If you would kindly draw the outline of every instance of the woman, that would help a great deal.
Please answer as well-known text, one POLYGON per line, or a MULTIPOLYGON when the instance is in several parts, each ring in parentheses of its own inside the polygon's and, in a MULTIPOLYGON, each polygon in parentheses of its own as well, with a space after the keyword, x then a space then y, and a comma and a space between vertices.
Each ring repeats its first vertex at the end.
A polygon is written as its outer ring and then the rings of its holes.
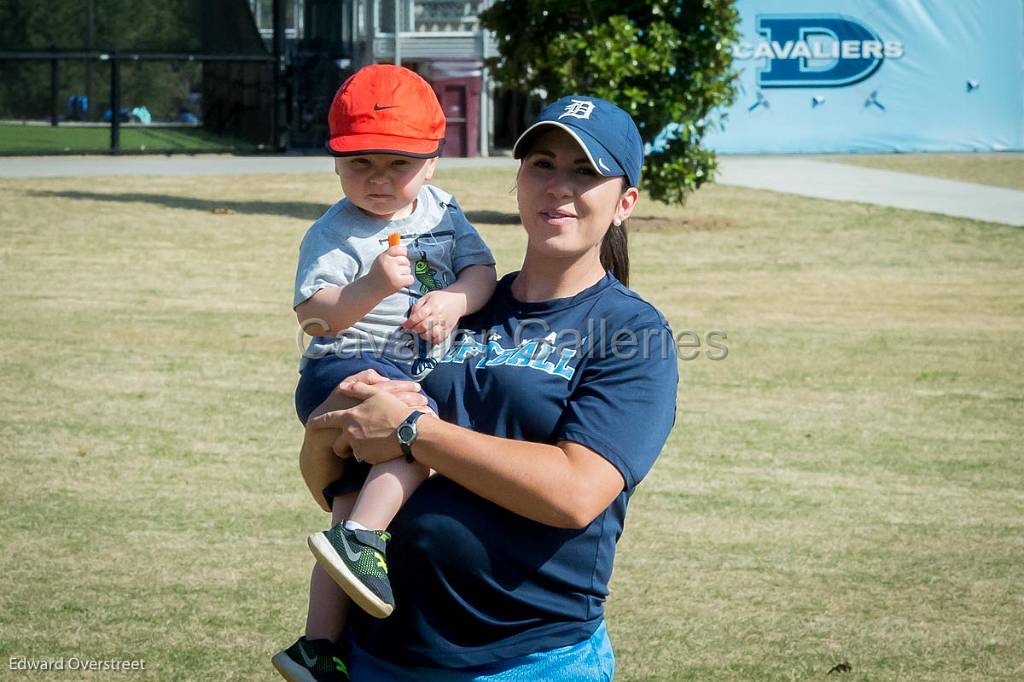
POLYGON ((395 536, 387 555, 397 608, 387 620, 374 620, 357 613, 350 625, 352 679, 425 680, 611 679, 615 665, 602 615, 616 542, 622 530, 628 499, 661 450, 674 421, 677 371, 672 335, 662 315, 628 288, 625 222, 637 204, 643 145, 635 124, 624 111, 601 99, 569 96, 549 106, 516 143, 518 206, 529 241, 521 270, 504 277, 488 305, 462 321, 455 344, 423 384, 439 405, 440 418, 409 408, 424 404, 414 385, 362 373, 342 384, 341 393, 366 400, 354 408, 324 412, 309 421, 307 434, 326 427, 343 430, 334 449, 374 463, 406 455, 437 472, 409 500, 391 526, 395 536))

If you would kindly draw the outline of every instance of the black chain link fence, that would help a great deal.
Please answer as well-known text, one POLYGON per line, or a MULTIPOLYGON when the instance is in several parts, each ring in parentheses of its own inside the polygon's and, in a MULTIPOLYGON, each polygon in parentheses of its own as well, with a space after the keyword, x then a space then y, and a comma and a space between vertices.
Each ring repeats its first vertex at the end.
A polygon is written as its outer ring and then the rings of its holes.
POLYGON ((0 154, 99 153, 250 152, 273 147, 273 57, 256 55, 209 55, 190 53, 48 50, 0 51, 0 154))
POLYGON ((274 133, 285 122, 274 104, 280 104, 282 62, 280 44, 269 45, 261 36, 246 0, 0 0, 0 155, 50 153, 108 153, 257 151, 281 146, 274 133))

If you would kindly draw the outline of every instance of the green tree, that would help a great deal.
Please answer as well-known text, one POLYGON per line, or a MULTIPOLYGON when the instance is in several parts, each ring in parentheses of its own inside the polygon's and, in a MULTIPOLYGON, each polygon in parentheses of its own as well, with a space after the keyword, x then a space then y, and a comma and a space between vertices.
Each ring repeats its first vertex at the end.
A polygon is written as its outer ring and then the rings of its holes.
POLYGON ((715 108, 727 106, 736 94, 730 46, 738 39, 738 15, 733 0, 585 0, 578 2, 559 0, 500 0, 480 16, 484 26, 495 33, 501 57, 489 64, 496 79, 503 87, 526 92, 549 102, 568 94, 588 94, 608 99, 629 112, 637 123, 644 141, 650 143, 670 123, 675 134, 661 137, 664 142, 647 156, 643 184, 652 197, 666 203, 684 203, 686 195, 711 178, 716 166, 715 154, 701 145, 706 130, 715 123, 715 108))

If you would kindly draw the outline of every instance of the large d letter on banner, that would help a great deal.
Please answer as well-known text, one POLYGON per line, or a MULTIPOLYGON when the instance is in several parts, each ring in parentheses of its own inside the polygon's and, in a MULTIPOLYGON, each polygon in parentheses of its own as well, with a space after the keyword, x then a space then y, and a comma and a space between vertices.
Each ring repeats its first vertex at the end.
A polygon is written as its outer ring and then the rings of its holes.
POLYGON ((757 30, 766 39, 755 48, 753 58, 768 57, 768 66, 758 73, 758 85, 763 88, 824 87, 838 87, 850 85, 868 78, 881 66, 887 47, 875 33, 859 22, 841 15, 800 14, 796 15, 762 15, 757 18, 757 30))

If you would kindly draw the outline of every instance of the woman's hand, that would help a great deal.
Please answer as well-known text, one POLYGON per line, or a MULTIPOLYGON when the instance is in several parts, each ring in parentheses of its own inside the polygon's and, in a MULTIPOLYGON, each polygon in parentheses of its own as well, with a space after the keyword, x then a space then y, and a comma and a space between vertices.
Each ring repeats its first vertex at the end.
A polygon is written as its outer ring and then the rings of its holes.
POLYGON ((351 452, 357 460, 375 464, 400 457, 402 453, 396 434, 397 428, 412 411, 394 392, 380 391, 353 408, 327 412, 310 418, 307 424, 307 430, 338 429, 340 433, 333 446, 334 451, 339 454, 351 452))
MULTIPOLYGON (((334 390, 335 393, 358 400, 365 400, 379 393, 384 392, 392 394, 409 407, 414 408, 428 407, 428 401, 420 386, 417 382, 405 380, 394 380, 383 376, 373 369, 367 369, 345 378, 334 390)), ((329 411, 327 406, 330 402, 325 401, 310 414, 309 421, 329 411)))

